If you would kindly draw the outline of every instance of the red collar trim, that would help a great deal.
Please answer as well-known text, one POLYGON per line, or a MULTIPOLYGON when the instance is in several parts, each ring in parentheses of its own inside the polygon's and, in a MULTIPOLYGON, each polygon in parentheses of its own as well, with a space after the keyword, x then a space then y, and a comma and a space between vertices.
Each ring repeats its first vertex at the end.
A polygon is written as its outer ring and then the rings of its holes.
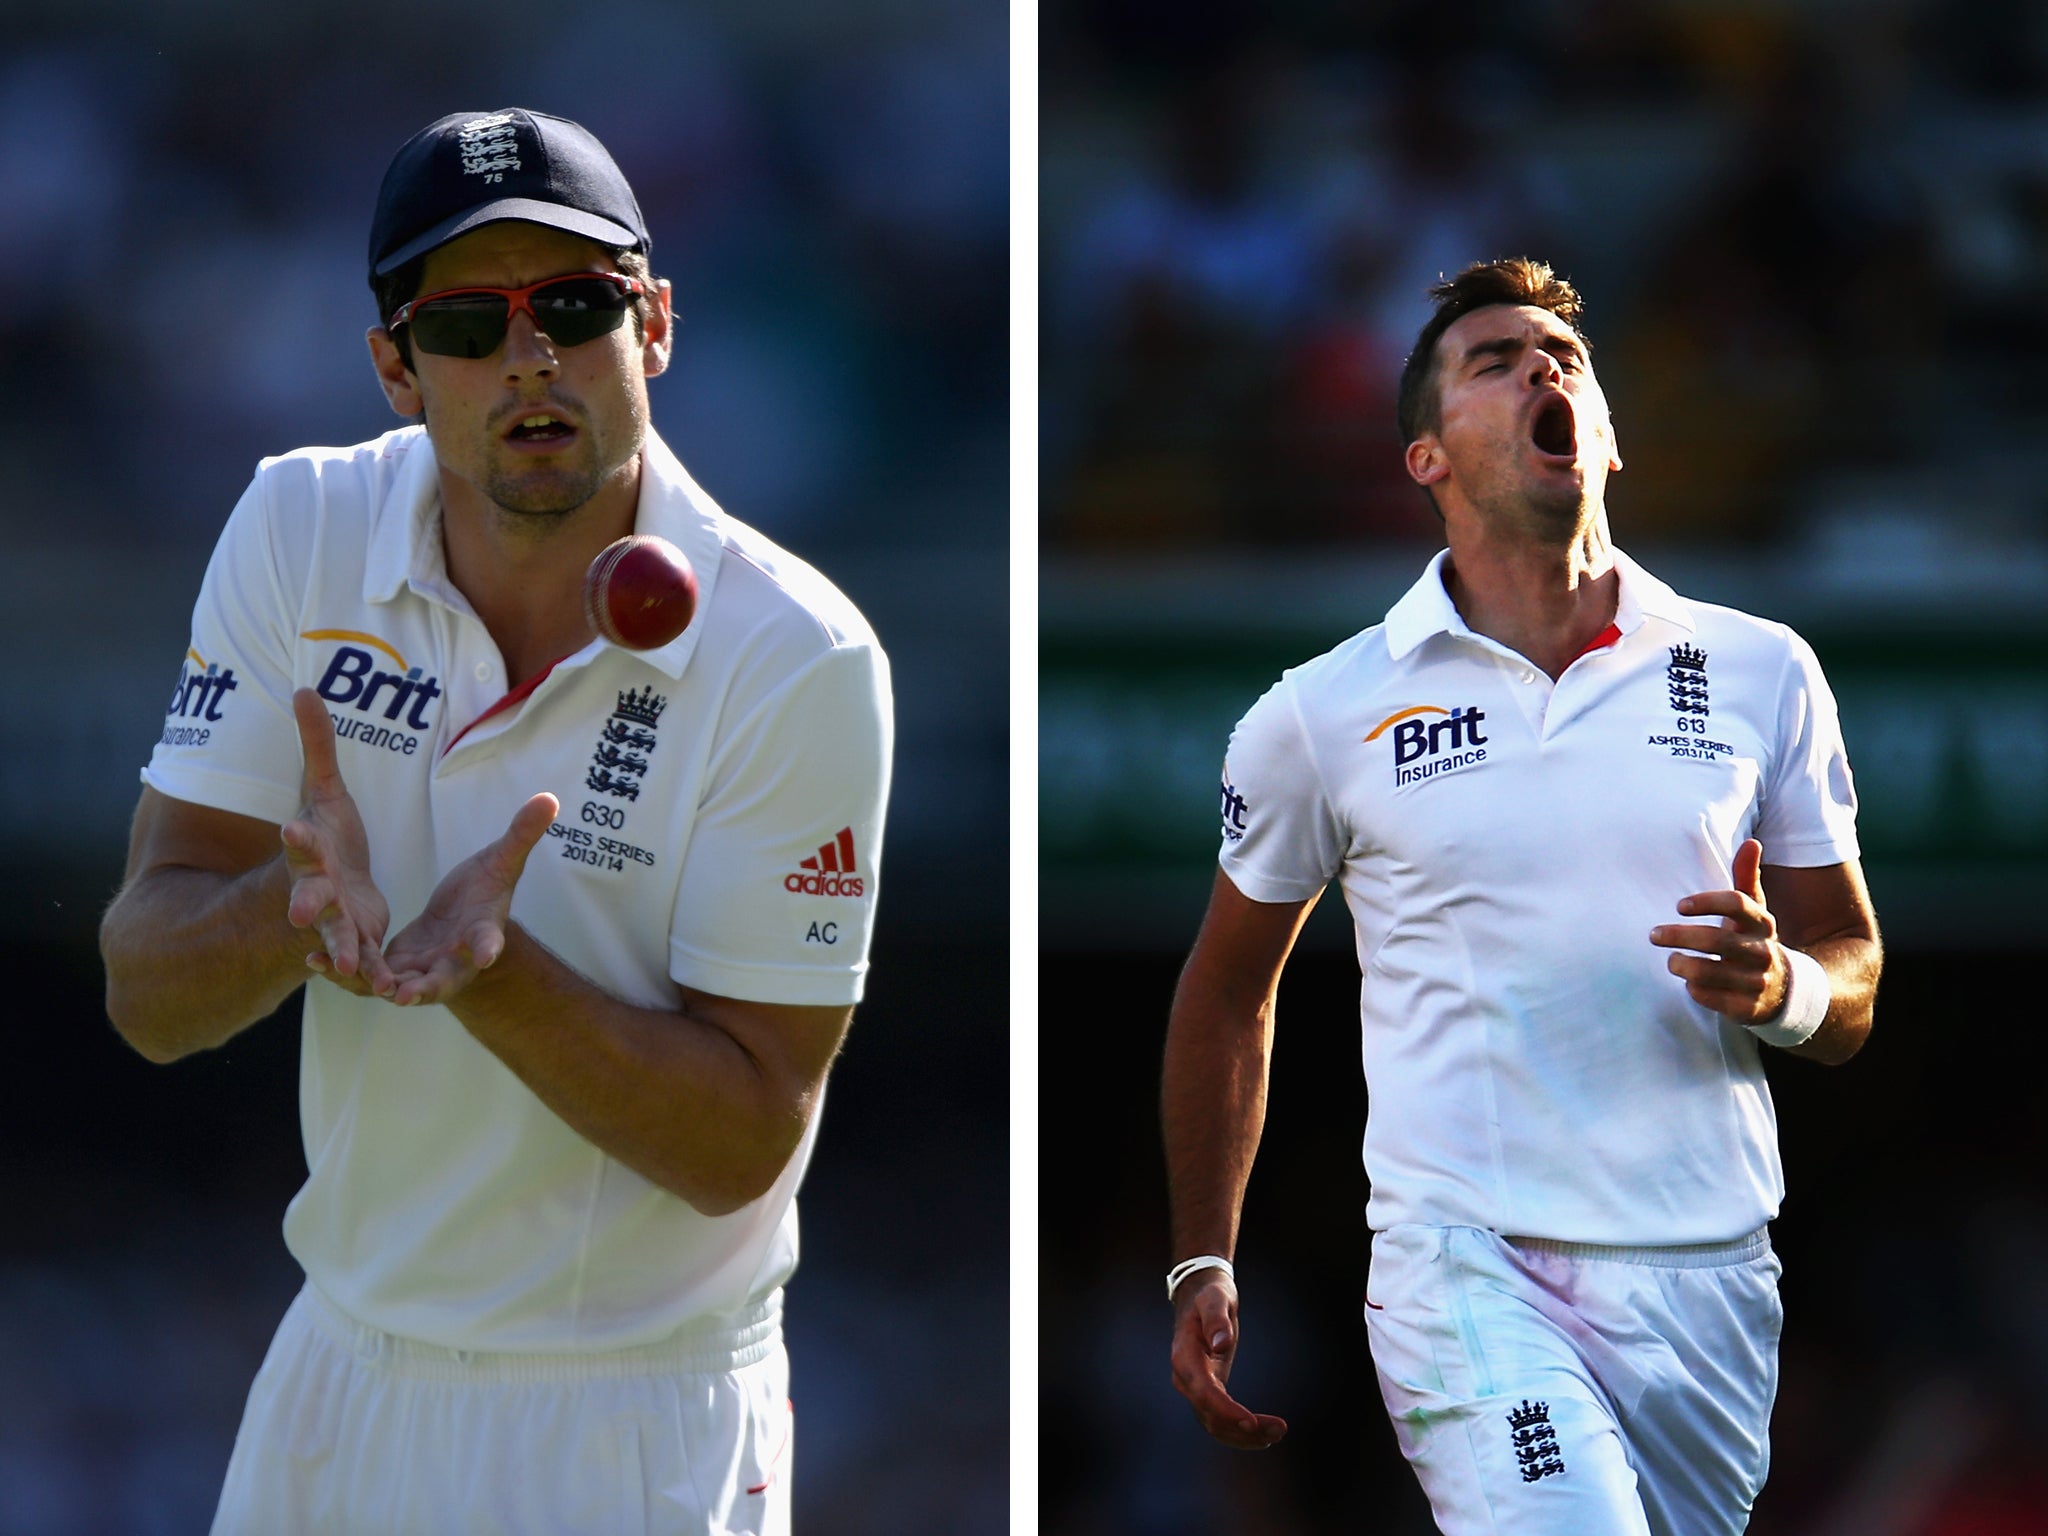
POLYGON ((1591 640, 1572 660, 1576 660, 1595 651, 1606 648, 1618 642, 1623 636, 1617 624, 1611 622, 1608 626, 1591 640))
POLYGON ((481 714, 455 734, 443 748, 442 758, 469 732, 497 714, 516 706, 530 696, 561 662, 568 659, 566 655, 553 660, 537 674, 504 695, 481 714))

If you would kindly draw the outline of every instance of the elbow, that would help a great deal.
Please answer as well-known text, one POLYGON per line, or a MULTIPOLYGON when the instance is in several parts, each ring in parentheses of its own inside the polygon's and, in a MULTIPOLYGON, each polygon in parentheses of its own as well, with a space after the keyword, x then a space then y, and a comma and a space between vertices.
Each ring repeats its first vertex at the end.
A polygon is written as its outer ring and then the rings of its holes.
POLYGON ((661 1177, 656 1180, 700 1214, 714 1218, 732 1215, 768 1195, 781 1179, 802 1146, 817 1105, 817 1092, 810 1087, 799 1087, 788 1093, 768 1092, 725 1123, 725 1134, 718 1139, 719 1156, 693 1159, 679 1145, 670 1166, 675 1178, 661 1177))
POLYGON ((135 1051, 153 1064, 168 1065, 198 1048, 172 1028, 160 1009, 152 1006, 155 991, 146 982, 125 974, 127 970, 103 943, 102 954, 106 977, 104 1004, 107 1017, 117 1033, 135 1051))
POLYGON ((189 1053, 190 1048, 162 1037, 139 999, 110 974, 105 995, 106 1013, 115 1030, 130 1047, 153 1064, 166 1065, 189 1053))
POLYGON ((112 953, 104 927, 102 932, 101 955, 105 977, 104 1009, 109 1022, 124 1041, 147 1059, 159 1065, 175 1058, 151 1033, 144 997, 140 990, 124 979, 117 954, 112 953))
POLYGON ((730 1176, 713 1182, 699 1178, 686 1184, 670 1183, 669 1188, 700 1214, 714 1218, 732 1215, 761 1199, 772 1190, 787 1162, 786 1157, 781 1164, 765 1169, 736 1171, 730 1176))
POLYGON ((150 1027, 146 985, 137 985, 130 973, 134 968, 123 955, 117 918, 120 905, 118 899, 101 920, 99 946, 104 978, 104 1009, 108 1019, 122 1039, 146 1059, 161 1065, 175 1059, 178 1053, 156 1038, 150 1027))
POLYGON ((124 1036, 132 1047, 151 1064, 161 1066, 175 1063, 190 1052, 132 1036, 124 1036))
POLYGON ((693 1194, 685 1194, 681 1196, 692 1209, 709 1218, 718 1218, 734 1214, 759 1197, 758 1194, 745 1198, 730 1198, 699 1190, 693 1194))
POLYGON ((714 1172, 698 1168, 674 1178, 658 1180, 700 1214, 714 1218, 732 1215, 768 1195, 780 1180, 797 1148, 794 1141, 762 1149, 754 1156, 714 1172))

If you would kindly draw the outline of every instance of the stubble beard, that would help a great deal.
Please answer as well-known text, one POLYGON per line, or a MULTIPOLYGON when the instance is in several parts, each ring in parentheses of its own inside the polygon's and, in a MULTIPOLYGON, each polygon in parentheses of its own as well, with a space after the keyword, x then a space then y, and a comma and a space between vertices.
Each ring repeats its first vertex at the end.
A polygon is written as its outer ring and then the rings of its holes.
MULTIPOLYGON (((1514 530, 1518 535, 1544 545, 1566 545, 1579 535, 1595 515, 1595 489, 1583 479, 1576 485, 1552 485, 1531 474, 1510 473, 1501 475, 1484 498, 1475 498, 1495 527, 1514 530)), ((1511 452, 1520 452, 1518 444, 1511 452)))
POLYGON ((627 452, 615 456, 605 453, 606 444, 589 435, 581 440, 569 462, 550 465, 492 460, 480 487, 508 528, 538 534, 560 525, 592 501, 626 464, 638 456, 644 443, 644 430, 633 433, 627 452))
POLYGON ((495 466, 482 489, 500 513, 516 525, 528 526, 561 521, 594 498, 607 477, 594 461, 586 465, 545 471, 531 468, 519 474, 495 466))
POLYGON ((1532 489, 1522 500, 1524 524, 1532 534, 1546 542, 1567 543, 1577 536, 1591 518, 1592 498, 1587 487, 1582 485, 1568 490, 1532 489))
MULTIPOLYGON (((637 415, 629 451, 607 466, 602 444, 592 434, 595 426, 587 424, 572 461, 551 465, 511 462, 488 449, 480 474, 466 475, 498 512, 507 528, 538 533, 559 525, 596 496, 608 480, 641 451, 646 433, 645 416, 637 415)), ((420 419, 432 434, 431 412, 423 408, 420 419)))
POLYGON ((486 496, 498 508, 510 526, 538 531, 561 523, 596 497, 606 484, 643 451, 648 425, 644 405, 625 422, 626 450, 615 455, 608 452, 616 433, 610 429, 599 437, 597 423, 587 419, 583 435, 578 440, 572 461, 552 466, 510 463, 494 458, 483 486, 486 496))

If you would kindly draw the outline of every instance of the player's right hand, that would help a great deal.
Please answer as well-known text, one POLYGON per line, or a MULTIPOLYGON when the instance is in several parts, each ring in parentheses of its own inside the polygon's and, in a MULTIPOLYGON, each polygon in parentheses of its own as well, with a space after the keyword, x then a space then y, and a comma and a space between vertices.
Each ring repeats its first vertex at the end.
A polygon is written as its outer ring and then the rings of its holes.
POLYGON ((389 921, 388 904, 371 877, 367 837, 358 808, 346 788, 339 769, 334 728, 322 699, 309 687, 294 692, 293 708, 303 751, 302 809, 280 832, 292 881, 287 915, 294 927, 318 933, 319 949, 307 955, 307 966, 352 991, 389 997, 397 985, 381 950, 389 921))
POLYGON ((1219 1270, 1210 1269, 1192 1274, 1176 1291, 1172 1362, 1174 1386, 1187 1399, 1208 1434, 1229 1446, 1250 1451, 1275 1445, 1287 1432, 1287 1422, 1273 1415, 1255 1414, 1238 1403, 1225 1389, 1238 1341, 1237 1294, 1233 1282, 1219 1270))

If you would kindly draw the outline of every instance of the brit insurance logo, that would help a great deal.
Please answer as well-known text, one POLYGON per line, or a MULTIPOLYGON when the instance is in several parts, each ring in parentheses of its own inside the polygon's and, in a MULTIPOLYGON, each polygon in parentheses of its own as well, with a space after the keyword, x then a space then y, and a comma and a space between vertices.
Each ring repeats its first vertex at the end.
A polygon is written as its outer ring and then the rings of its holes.
POLYGON ((1222 836, 1232 842, 1242 841, 1246 834, 1248 808, 1246 800, 1230 783, 1227 762, 1220 788, 1220 811, 1222 836))
POLYGON ((188 648, 169 705, 161 743, 168 746, 205 746, 210 739, 212 725, 222 720, 225 698, 239 686, 232 668, 204 661, 195 648, 188 648))
POLYGON ((1392 732, 1396 786, 1415 783, 1486 762, 1489 737, 1481 730, 1487 715, 1478 706, 1453 706, 1420 705, 1398 711, 1380 722, 1362 739, 1368 744, 1392 732))
POLYGON ((338 739, 408 756, 418 753, 421 735, 431 733, 435 722, 435 704, 444 694, 438 679, 407 660, 387 641, 364 632, 325 629, 301 632, 300 638, 318 643, 339 642, 314 689, 329 704, 338 739))
POLYGON ((859 897, 865 894, 865 881, 857 871, 854 839, 850 826, 839 830, 832 839, 819 846, 815 854, 799 860, 798 870, 786 876, 783 883, 786 891, 797 894, 837 897, 859 897))
POLYGON ((1708 739, 1711 708, 1706 652, 1684 644, 1669 648, 1670 661, 1666 680, 1669 705, 1674 717, 1671 732, 1650 734, 1648 745, 1668 747, 1671 756, 1711 761, 1734 750, 1729 744, 1708 739))

